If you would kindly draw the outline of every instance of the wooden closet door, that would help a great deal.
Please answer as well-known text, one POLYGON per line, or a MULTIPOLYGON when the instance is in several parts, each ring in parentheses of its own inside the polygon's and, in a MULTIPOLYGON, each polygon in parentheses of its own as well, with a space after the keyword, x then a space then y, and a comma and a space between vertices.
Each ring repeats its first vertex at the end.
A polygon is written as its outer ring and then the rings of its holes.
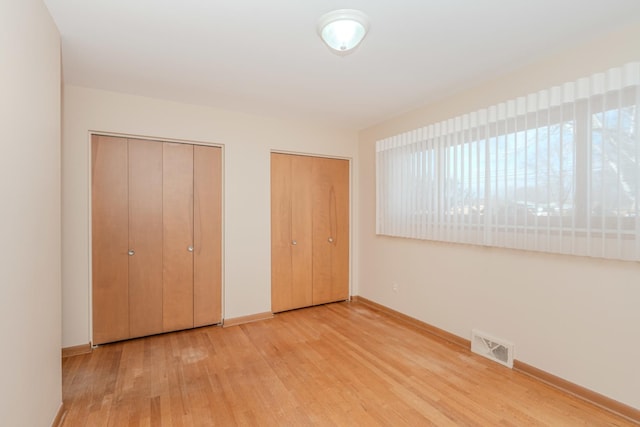
POLYGON ((312 161, 311 157, 271 153, 271 203, 272 297, 272 311, 277 312, 312 305, 312 277, 311 254, 312 246, 311 223, 312 218, 311 207, 311 171, 312 161))
POLYGON ((312 171, 313 217, 313 305, 349 299, 349 162, 345 160, 324 158, 314 158, 312 171))
POLYGON ((163 143, 163 327, 164 331, 170 331, 189 328, 193 327, 194 322, 193 311, 193 145, 170 143, 163 143))
POLYGON ((291 195, 292 199, 291 208, 292 215, 291 222, 291 231, 292 239, 296 241, 296 245, 292 245, 292 255, 291 260, 293 295, 294 308, 305 307, 312 304, 312 252, 313 248, 312 223, 312 200, 311 187, 313 158, 308 156, 292 156, 291 178, 292 184, 291 195))
POLYGON ((128 181, 127 172, 128 152, 126 139, 94 135, 92 139, 92 285, 93 343, 97 344, 129 338, 128 250, 128 181))
POLYGON ((163 144, 153 141, 129 139, 129 249, 135 252, 129 259, 129 303, 130 337, 137 337, 163 332, 163 291, 162 287, 163 239, 163 144))
POLYGON ((194 327, 220 323, 222 319, 221 301, 222 255, 222 231, 221 227, 222 219, 222 172, 221 149, 217 147, 194 146, 194 298, 194 327))

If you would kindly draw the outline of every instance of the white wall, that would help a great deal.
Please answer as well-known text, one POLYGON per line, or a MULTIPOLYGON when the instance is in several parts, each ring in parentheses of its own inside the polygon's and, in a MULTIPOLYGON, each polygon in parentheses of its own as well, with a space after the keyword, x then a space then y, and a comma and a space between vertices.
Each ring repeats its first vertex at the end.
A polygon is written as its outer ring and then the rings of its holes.
MULTIPOLYGON (((353 158, 357 151, 357 132, 337 129, 317 124, 280 120, 179 103, 71 86, 64 89, 63 139, 63 347, 89 343, 90 339, 90 248, 89 227, 90 184, 89 133, 93 131, 224 144, 224 216, 224 316, 226 319, 271 311, 270 264, 270 151, 275 150, 353 158)), ((356 177, 357 163, 352 161, 352 174, 356 177)), ((357 194, 352 194, 352 205, 356 206, 357 194)))
POLYGON ((361 132, 359 139, 360 191, 359 221, 360 249, 359 295, 468 339, 473 327, 516 343, 516 359, 636 408, 640 408, 640 264, 602 260, 383 237, 375 236, 375 140, 396 134, 523 95, 634 60, 640 60, 640 28, 640 23, 590 41, 571 50, 538 62, 518 71, 418 110, 413 111, 361 132), (399 293, 392 292, 392 282, 399 284, 399 293))
POLYGON ((60 44, 58 30, 41 0, 0 2, 0 118, 2 133, 0 165, 0 339, 2 346, 0 353, 0 424, 10 426, 50 426, 61 404, 60 321, 60 256, 60 44))

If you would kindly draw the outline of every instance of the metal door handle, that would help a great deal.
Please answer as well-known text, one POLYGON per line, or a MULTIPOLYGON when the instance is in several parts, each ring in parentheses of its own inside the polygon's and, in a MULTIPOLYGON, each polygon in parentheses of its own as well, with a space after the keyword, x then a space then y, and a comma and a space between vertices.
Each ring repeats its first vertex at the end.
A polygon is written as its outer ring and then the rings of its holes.
POLYGON ((295 240, 293 240, 292 243, 292 245, 297 245, 297 241, 295 240))
POLYGON ((329 243, 333 243, 334 241, 335 240, 331 237, 329 237, 328 240, 329 243))
POLYGON ((133 250, 129 250, 128 253, 129 256, 131 256, 135 255, 135 251, 133 250))
POLYGON ((189 252, 193 252, 194 248, 193 246, 190 246, 187 248, 189 252))

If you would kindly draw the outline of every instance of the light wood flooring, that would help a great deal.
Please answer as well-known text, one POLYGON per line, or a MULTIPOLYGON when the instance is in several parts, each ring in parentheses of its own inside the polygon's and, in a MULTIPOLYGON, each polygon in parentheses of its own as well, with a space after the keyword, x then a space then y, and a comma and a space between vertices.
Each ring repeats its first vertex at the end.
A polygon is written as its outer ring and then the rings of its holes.
POLYGON ((63 395, 65 410, 61 426, 236 426, 253 425, 276 426, 530 426, 613 426, 634 425, 623 419, 431 335, 413 326, 374 310, 363 304, 344 302, 278 314, 272 319, 228 328, 208 327, 101 346, 91 353, 63 359, 63 395))

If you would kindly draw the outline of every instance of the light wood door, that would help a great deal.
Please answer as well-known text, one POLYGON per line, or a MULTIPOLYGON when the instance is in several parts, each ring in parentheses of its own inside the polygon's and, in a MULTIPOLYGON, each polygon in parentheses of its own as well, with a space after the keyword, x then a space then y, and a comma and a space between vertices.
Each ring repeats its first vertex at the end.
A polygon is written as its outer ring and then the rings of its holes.
POLYGON ((97 344, 129 338, 128 245, 128 152, 126 139, 93 135, 92 140, 92 285, 93 342, 97 344))
POLYGON ((170 143, 163 143, 163 327, 164 331, 170 331, 189 328, 194 326, 193 307, 193 157, 193 145, 170 143))
POLYGON ((222 174, 221 149, 217 147, 194 146, 194 280, 193 284, 194 294, 194 327, 220 323, 222 319, 221 301, 222 255, 222 174))
POLYGON ((296 244, 292 246, 291 262, 292 276, 293 300, 295 307, 304 307, 312 304, 312 250, 313 246, 312 235, 312 195, 310 190, 312 183, 312 170, 313 158, 306 156, 293 156, 291 164, 291 178, 292 183, 291 194, 291 235, 296 244))
POLYGON ((218 323, 222 320, 221 300, 222 218, 222 165, 220 148, 101 136, 92 136, 92 182, 93 336, 93 343, 99 344, 164 332, 218 323))
POLYGON ((129 201, 129 249, 135 252, 129 259, 129 308, 130 336, 135 337, 159 333, 163 331, 163 298, 162 279, 163 269, 163 147, 161 143, 155 141, 128 139, 129 153, 129 201))
POLYGON ((311 233, 312 209, 310 192, 312 163, 311 157, 272 153, 271 158, 271 214, 272 222, 271 231, 272 253, 272 311, 277 312, 312 305, 312 237, 311 233))
POLYGON ((320 304, 348 299, 349 295, 349 164, 347 160, 323 158, 314 158, 312 171, 313 221, 313 304, 320 304))
POLYGON ((348 299, 349 295, 349 162, 345 160, 273 153, 271 157, 272 279, 272 311, 275 312, 348 299))

